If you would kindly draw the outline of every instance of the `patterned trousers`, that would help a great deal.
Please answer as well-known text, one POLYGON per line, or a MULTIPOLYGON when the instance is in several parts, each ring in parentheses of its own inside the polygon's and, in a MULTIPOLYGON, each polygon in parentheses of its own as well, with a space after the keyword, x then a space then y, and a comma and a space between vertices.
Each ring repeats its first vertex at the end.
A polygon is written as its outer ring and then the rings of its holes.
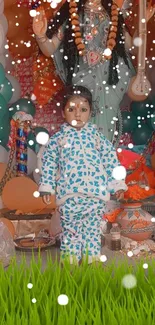
POLYGON ((61 249, 61 257, 63 258, 67 255, 69 255, 71 265, 75 259, 78 263, 82 258, 88 257, 88 263, 90 263, 94 260, 99 260, 101 251, 101 235, 100 226, 102 217, 105 210, 105 204, 102 200, 84 197, 73 197, 67 199, 65 203, 61 206, 59 208, 61 224, 63 230, 62 234, 60 251, 61 249))

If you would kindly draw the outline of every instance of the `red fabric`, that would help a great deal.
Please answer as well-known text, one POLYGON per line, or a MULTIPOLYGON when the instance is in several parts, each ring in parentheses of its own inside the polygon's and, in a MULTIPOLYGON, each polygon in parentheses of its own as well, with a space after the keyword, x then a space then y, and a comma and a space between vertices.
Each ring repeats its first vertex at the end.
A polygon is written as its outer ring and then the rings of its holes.
POLYGON ((144 172, 148 181, 148 186, 153 189, 155 188, 155 172, 150 169, 150 168, 143 164, 141 164, 141 166, 131 174, 126 177, 126 182, 127 184, 131 182, 132 181, 138 181, 136 182, 140 181, 141 177, 141 174, 144 172))
MULTIPOLYGON (((132 169, 136 167, 137 162, 141 159, 142 159, 141 155, 138 154, 129 150, 122 150, 121 152, 117 152, 117 155, 120 162, 122 166, 123 166, 127 169, 132 169)), ((143 162, 145 163, 145 161, 143 158, 143 162)))

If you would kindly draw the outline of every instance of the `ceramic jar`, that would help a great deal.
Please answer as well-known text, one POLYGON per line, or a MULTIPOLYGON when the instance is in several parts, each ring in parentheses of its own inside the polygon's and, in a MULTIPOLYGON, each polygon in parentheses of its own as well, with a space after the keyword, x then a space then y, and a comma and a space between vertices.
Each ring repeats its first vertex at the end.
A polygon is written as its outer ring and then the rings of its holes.
POLYGON ((154 227, 154 223, 151 222, 152 216, 147 212, 141 208, 141 203, 127 203, 122 205, 123 211, 118 215, 117 220, 121 227, 121 234, 126 237, 130 238, 136 241, 143 241, 151 237, 153 231, 155 226, 154 227))

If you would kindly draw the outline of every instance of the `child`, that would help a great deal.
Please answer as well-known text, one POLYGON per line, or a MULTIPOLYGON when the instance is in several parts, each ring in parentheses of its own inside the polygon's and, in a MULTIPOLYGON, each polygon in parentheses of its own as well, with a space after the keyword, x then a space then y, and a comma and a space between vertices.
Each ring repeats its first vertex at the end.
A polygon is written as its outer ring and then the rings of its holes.
POLYGON ((92 125, 89 121, 92 109, 92 96, 90 92, 87 88, 80 86, 72 86, 67 89, 64 99, 63 108, 63 116, 66 122, 62 126, 60 131, 50 138, 49 142, 43 156, 43 163, 39 191, 45 203, 49 205, 50 199, 50 195, 56 193, 56 200, 59 207, 61 224, 63 230, 61 244, 61 255, 63 259, 69 253, 71 265, 76 258, 77 263, 88 254, 88 262, 90 263, 94 260, 99 260, 100 256, 101 243, 100 232, 100 224, 102 216, 105 210, 105 204, 110 198, 110 194, 116 193, 118 199, 122 196, 122 192, 128 188, 124 181, 116 181, 112 176, 113 169, 119 164, 115 150, 110 142, 97 130, 96 126, 92 125))

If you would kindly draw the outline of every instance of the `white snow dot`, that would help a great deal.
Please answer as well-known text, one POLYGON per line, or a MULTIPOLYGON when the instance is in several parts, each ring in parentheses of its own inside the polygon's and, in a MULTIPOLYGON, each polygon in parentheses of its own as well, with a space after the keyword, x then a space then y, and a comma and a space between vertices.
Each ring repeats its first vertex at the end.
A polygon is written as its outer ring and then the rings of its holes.
POLYGON ((57 7, 57 3, 54 1, 52 1, 50 5, 51 8, 54 9, 57 7))
POLYGON ((32 289, 33 285, 32 283, 28 283, 27 286, 28 289, 32 289))
POLYGON ((151 220, 151 222, 155 222, 155 217, 152 217, 151 220))
POLYGON ((58 299, 58 304, 61 305, 67 305, 69 301, 68 296, 63 294, 61 294, 60 296, 59 294, 57 301, 58 299))
POLYGON ((106 262, 107 260, 107 259, 106 255, 101 255, 100 258, 101 263, 102 262, 106 262))
POLYGON ((25 42, 26 47, 31 47, 31 42, 30 41, 26 43, 25 42))
POLYGON ((31 17, 35 17, 37 14, 36 10, 34 9, 32 10, 31 11, 30 9, 29 14, 31 17))
POLYGON ((118 148, 117 151, 118 153, 122 152, 122 148, 118 148))
POLYGON ((34 141, 33 140, 29 140, 29 142, 28 142, 31 147, 34 143, 34 141))
POLYGON ((37 301, 34 297, 32 300, 32 303, 36 303, 37 301))
POLYGON ((33 194, 34 197, 37 198, 41 195, 40 194, 38 191, 35 191, 33 194))
POLYGON ((77 121, 75 120, 74 120, 70 123, 74 126, 78 125, 77 124, 77 121))
POLYGON ((42 145, 46 145, 46 143, 47 143, 49 139, 49 135, 45 132, 39 132, 36 137, 36 139, 37 143, 38 143, 42 145))
POLYGON ((132 257, 133 256, 133 252, 132 251, 128 251, 127 254, 128 257, 132 257))
POLYGON ((136 47, 140 47, 142 44, 142 39, 143 38, 138 37, 134 38, 133 43, 136 47))
POLYGON ((131 143, 129 143, 128 146, 129 149, 131 149, 135 146, 131 143))
POLYGON ((104 55, 106 56, 110 56, 112 53, 112 52, 110 48, 106 48, 104 51, 104 55))
POLYGON ((148 268, 148 264, 146 263, 144 263, 143 266, 144 269, 147 269, 148 268))
POLYGON ((113 178, 117 180, 121 180, 125 179, 126 175, 126 170, 124 166, 117 166, 113 169, 112 176, 113 178))
POLYGON ((37 167, 35 170, 35 173, 39 173, 39 169, 37 167))
POLYGON ((122 286, 127 289, 131 289, 135 287, 137 284, 137 280, 135 276, 131 274, 128 274, 124 276, 122 280, 122 286))

